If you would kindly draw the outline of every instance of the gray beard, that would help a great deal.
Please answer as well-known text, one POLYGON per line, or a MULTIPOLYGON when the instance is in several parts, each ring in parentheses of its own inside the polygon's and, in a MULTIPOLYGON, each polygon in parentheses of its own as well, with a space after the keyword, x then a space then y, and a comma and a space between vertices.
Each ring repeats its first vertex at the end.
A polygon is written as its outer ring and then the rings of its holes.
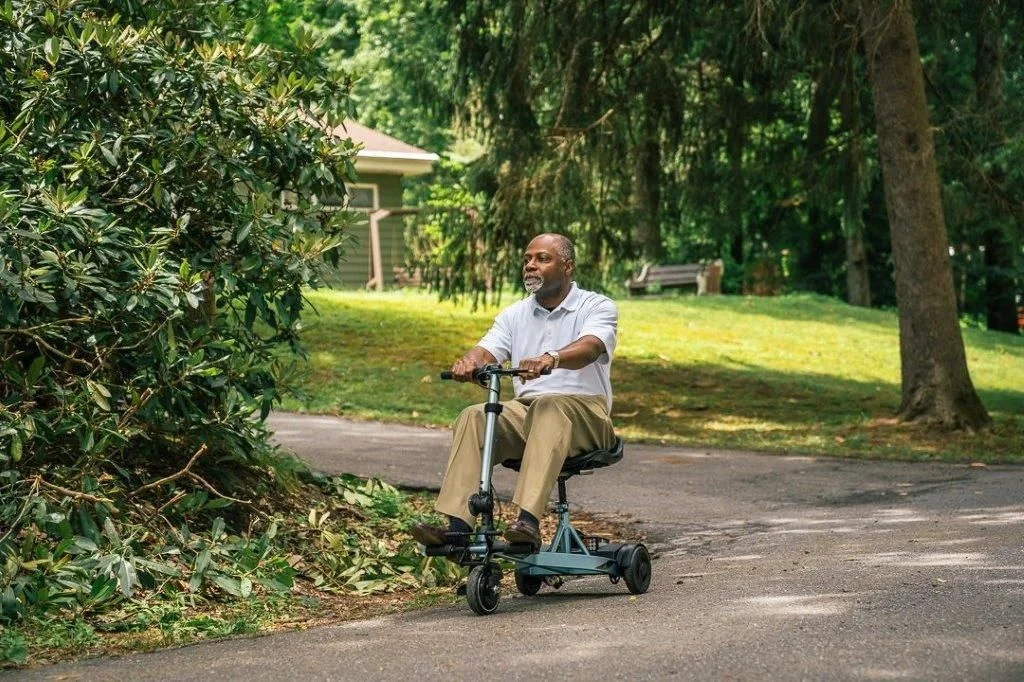
POLYGON ((524 277, 523 282, 524 286, 529 293, 534 294, 543 286, 543 279, 539 277, 524 277))

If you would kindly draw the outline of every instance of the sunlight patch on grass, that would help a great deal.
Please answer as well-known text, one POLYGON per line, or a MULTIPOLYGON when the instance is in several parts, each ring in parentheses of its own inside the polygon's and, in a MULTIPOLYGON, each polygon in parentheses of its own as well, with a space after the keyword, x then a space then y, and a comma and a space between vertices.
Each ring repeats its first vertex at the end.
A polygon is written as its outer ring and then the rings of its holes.
POLYGON ((794 425, 736 418, 724 417, 720 419, 706 421, 702 423, 701 427, 705 430, 726 432, 755 431, 762 434, 777 431, 791 431, 798 428, 794 425))
POLYGON ((333 366, 339 361, 336 353, 327 351, 319 351, 311 355, 311 360, 314 366, 333 366))

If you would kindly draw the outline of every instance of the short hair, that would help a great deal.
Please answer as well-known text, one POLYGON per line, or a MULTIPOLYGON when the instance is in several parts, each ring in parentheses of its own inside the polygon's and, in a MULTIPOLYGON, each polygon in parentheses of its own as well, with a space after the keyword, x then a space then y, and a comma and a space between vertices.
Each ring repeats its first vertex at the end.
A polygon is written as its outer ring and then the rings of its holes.
POLYGON ((545 236, 554 238, 556 251, 563 261, 571 262, 575 262, 575 249, 572 241, 563 235, 556 233, 545 233, 537 236, 545 236))

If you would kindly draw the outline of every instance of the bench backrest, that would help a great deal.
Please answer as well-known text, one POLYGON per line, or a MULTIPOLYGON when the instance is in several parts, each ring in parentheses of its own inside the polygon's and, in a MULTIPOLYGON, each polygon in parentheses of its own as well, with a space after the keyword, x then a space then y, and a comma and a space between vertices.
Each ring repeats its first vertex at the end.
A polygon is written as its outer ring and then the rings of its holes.
POLYGON ((646 269, 645 275, 642 280, 649 283, 696 283, 698 276, 703 274, 705 267, 699 264, 683 264, 681 265, 652 265, 646 269))
POLYGON ((648 269, 648 276, 670 276, 680 274, 700 274, 705 270, 705 266, 701 264, 682 264, 678 265, 651 265, 648 269))

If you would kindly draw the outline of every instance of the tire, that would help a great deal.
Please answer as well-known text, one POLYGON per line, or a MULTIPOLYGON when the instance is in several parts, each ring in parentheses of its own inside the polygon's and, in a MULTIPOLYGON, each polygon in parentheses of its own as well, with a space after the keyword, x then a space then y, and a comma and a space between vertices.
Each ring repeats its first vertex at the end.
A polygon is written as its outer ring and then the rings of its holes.
POLYGON ((500 598, 500 579, 501 575, 498 569, 481 565, 473 568, 469 575, 466 594, 469 606, 477 615, 489 615, 496 611, 500 598))
POLYGON ((625 570, 623 576, 630 594, 644 594, 649 588, 652 572, 650 555, 644 544, 639 544, 634 547, 631 556, 629 565, 625 570))
POLYGON ((515 574, 515 581, 518 591, 525 596, 533 596, 537 594, 544 582, 543 577, 524 574, 517 571, 515 574))

